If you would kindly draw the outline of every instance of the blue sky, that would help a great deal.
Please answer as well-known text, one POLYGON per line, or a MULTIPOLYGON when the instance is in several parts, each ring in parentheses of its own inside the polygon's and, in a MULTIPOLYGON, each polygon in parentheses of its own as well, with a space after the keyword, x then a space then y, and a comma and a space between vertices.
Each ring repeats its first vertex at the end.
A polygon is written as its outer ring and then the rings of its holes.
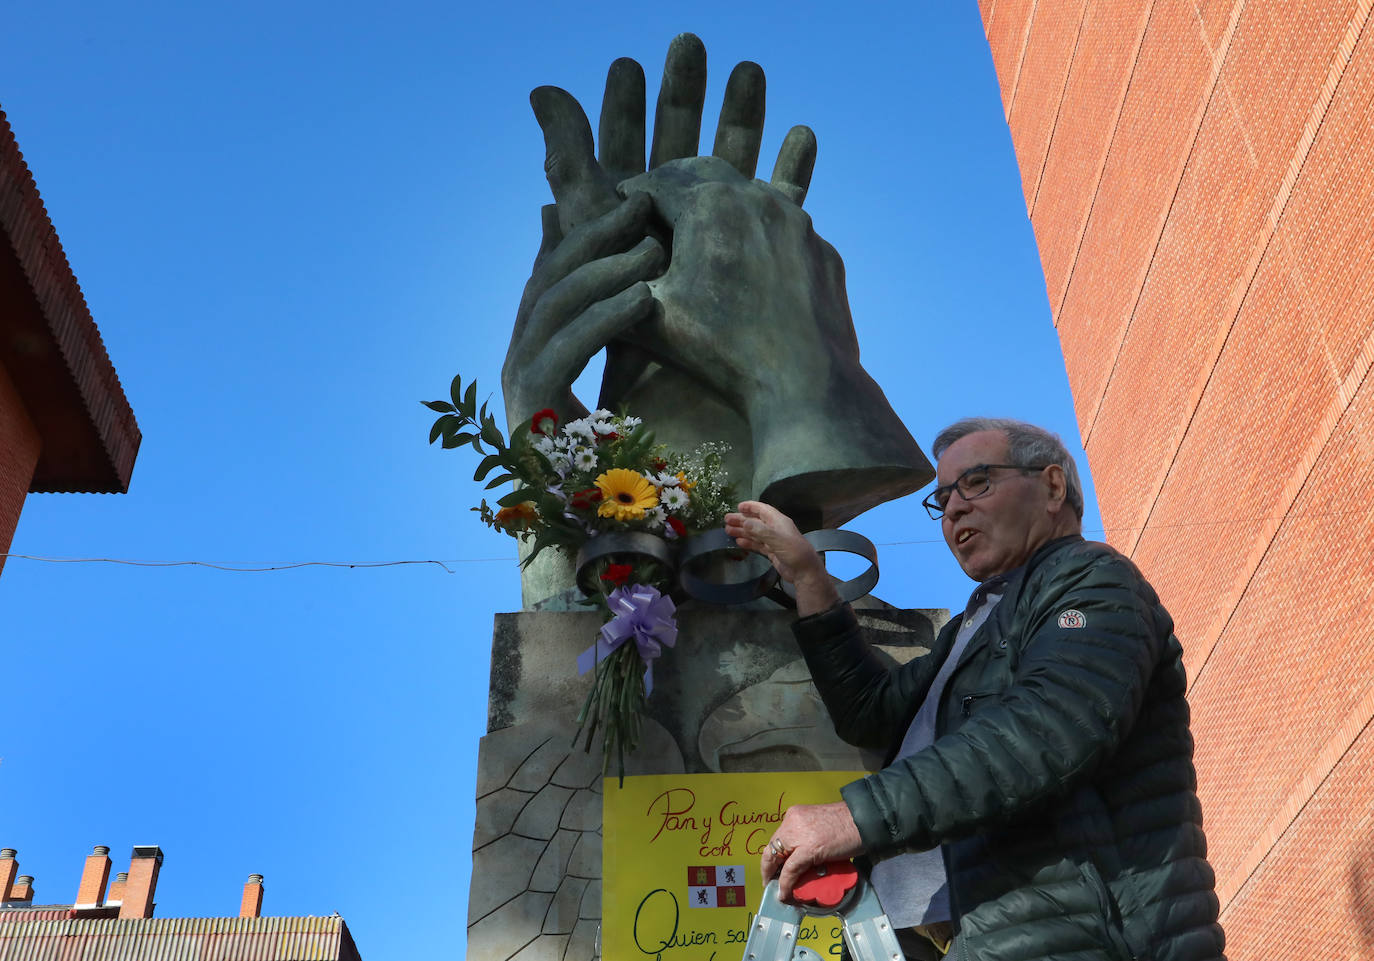
MULTIPOLYGON (((726 77, 737 60, 757 60, 769 76, 763 172, 792 123, 809 123, 821 146, 807 205, 818 231, 842 253, 864 362, 924 448, 942 425, 967 413, 1021 416, 1055 429, 1080 454, 1067 385, 991 61, 974 2, 875 5, 703 3, 587 13, 571 4, 283 4, 49 3, 7 10, 0 95, 145 436, 128 495, 35 495, 28 500, 11 548, 18 555, 256 564, 444 560, 452 574, 432 563, 356 570, 316 567, 269 573, 9 560, 2 574, 5 731, 0 737, 0 846, 15 847, 43 902, 71 902, 90 846, 109 844, 122 871, 132 844, 159 843, 167 855, 157 896, 159 916, 233 915, 247 874, 266 875, 265 914, 343 914, 368 960, 454 954, 465 925, 477 739, 483 734, 492 614, 520 607, 512 543, 477 524, 471 458, 425 446, 431 416, 416 401, 443 395, 455 371, 494 392, 519 296, 538 242, 539 206, 547 201, 542 139, 526 97, 540 83, 566 87, 595 118, 608 64, 626 54, 644 63, 652 102, 669 40, 686 29, 703 37, 711 66, 702 142, 709 145, 726 77)), ((875 510, 850 524, 881 545, 880 597, 904 607, 961 606, 969 588, 914 497, 875 510)), ((1088 534, 1101 526, 1089 491, 1088 534)))

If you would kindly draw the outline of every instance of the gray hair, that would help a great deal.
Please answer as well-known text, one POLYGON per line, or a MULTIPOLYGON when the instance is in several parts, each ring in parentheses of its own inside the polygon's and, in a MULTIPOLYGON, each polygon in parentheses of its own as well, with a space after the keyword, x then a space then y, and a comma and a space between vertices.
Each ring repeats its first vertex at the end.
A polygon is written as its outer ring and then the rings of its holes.
POLYGON ((1059 465, 1064 471, 1066 479, 1066 502, 1081 523, 1083 515, 1084 503, 1081 483, 1075 462, 1058 435, 1037 426, 1019 420, 1004 418, 973 417, 962 419, 946 427, 937 434, 932 447, 934 456, 938 460, 948 448, 963 437, 975 433, 994 430, 1003 432, 1008 437, 1008 455, 1011 462, 1020 465, 1059 465))

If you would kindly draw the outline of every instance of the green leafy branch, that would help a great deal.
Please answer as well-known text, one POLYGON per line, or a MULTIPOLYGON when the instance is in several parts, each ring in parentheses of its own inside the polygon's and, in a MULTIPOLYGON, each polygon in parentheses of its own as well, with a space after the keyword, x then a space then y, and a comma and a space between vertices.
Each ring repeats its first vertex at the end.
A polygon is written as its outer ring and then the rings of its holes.
POLYGON ((472 380, 464 391, 460 373, 450 383, 450 400, 423 401, 424 406, 439 414, 430 429, 429 444, 439 440, 444 450, 469 446, 483 457, 472 475, 475 482, 486 481, 484 489, 490 490, 507 483, 516 482, 516 487, 502 495, 495 502, 496 508, 512 508, 532 502, 539 519, 531 530, 517 530, 500 524, 498 513, 483 499, 479 507, 470 508, 489 526, 526 540, 533 536, 532 548, 521 564, 526 567, 547 547, 563 546, 575 551, 585 537, 584 533, 564 518, 562 503, 546 489, 545 480, 552 471, 547 461, 530 443, 529 420, 516 427, 509 443, 488 408, 489 400, 477 405, 477 382, 472 380))
MULTIPOLYGON (((462 389, 461 373, 453 378, 450 390, 451 402, 439 400, 421 402, 429 409, 440 414, 431 427, 429 438, 431 444, 441 438, 443 449, 452 449, 468 444, 479 453, 486 455, 474 475, 474 480, 480 481, 496 466, 509 462, 511 450, 495 420, 488 410, 488 401, 484 401, 479 410, 476 404, 477 384, 475 380, 469 384, 465 394, 462 389), (490 454, 483 449, 483 442, 493 449, 490 454)), ((489 488, 512 478, 498 478, 489 488)))

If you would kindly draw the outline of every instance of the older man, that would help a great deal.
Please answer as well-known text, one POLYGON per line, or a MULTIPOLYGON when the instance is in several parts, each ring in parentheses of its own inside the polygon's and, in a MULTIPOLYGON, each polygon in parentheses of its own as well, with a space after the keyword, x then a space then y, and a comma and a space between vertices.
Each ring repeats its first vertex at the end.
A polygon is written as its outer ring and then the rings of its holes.
POLYGON ((766 505, 748 501, 727 518, 727 530, 741 546, 765 554, 796 589, 800 618, 794 630, 839 734, 853 744, 889 749, 889 766, 842 789, 843 802, 790 808, 761 860, 765 880, 776 876, 784 900, 807 867, 864 853, 873 861, 872 880, 895 925, 925 936, 904 940, 913 959, 946 950, 956 958, 1194 961, 1222 958, 1224 941, 1197 801, 1181 653, 1169 616, 1139 571, 1113 548, 1081 538, 1082 495, 1074 462, 1055 435, 1019 421, 980 418, 957 422, 936 436, 937 488, 924 502, 960 566, 978 585, 966 609, 940 632, 929 655, 892 670, 870 652, 852 611, 840 602, 820 560, 787 517, 766 505))

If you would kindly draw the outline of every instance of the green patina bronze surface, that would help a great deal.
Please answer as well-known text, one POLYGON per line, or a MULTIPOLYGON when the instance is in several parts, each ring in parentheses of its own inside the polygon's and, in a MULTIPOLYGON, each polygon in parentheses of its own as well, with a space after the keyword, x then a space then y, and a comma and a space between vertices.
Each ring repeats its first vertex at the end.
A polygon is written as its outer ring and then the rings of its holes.
MULTIPOLYGON (((646 420, 663 443, 688 450, 709 439, 732 445, 728 466, 740 496, 768 500, 793 515, 804 529, 839 525, 877 504, 916 491, 934 475, 928 461, 878 386, 861 366, 840 254, 820 237, 802 208, 816 158, 816 139, 806 126, 789 130, 768 182, 755 178, 765 110, 765 75, 756 63, 739 63, 727 83, 712 154, 697 156, 706 77, 706 52, 695 35, 682 34, 670 46, 654 118, 653 139, 645 162, 646 104, 643 69, 634 60, 618 59, 609 70, 596 141, 584 110, 568 92, 547 85, 532 92, 531 103, 546 140, 546 173, 556 202, 544 208, 542 244, 519 308, 502 379, 508 422, 513 425, 550 406, 565 420, 586 412, 571 385, 593 355, 607 351, 599 406, 627 409, 646 420)), ((571 565, 547 552, 523 574, 525 606, 548 601, 572 585, 571 565)))

